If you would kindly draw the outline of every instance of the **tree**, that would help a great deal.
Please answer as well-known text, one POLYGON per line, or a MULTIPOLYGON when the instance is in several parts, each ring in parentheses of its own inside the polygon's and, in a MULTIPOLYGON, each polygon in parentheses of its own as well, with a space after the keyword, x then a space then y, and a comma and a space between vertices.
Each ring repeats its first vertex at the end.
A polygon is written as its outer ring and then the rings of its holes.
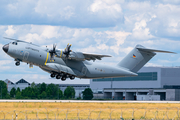
POLYGON ((35 82, 32 82, 31 84, 31 88, 35 88, 36 87, 35 82))
POLYGON ((46 91, 47 95, 48 98, 52 99, 52 92, 50 87, 47 87, 46 91))
POLYGON ((64 97, 67 98, 74 98, 75 96, 75 91, 73 87, 69 86, 65 89, 64 93, 64 97))
POLYGON ((45 91, 43 91, 39 96, 40 99, 46 99, 47 97, 47 95, 45 91))
POLYGON ((83 99, 86 100, 91 100, 93 97, 93 93, 91 89, 90 88, 86 88, 82 93, 83 93, 83 99))
POLYGON ((7 94, 7 85, 4 81, 0 80, 0 100, 2 97, 2 99, 6 98, 7 94))
POLYGON ((15 98, 18 99, 22 99, 21 92, 18 91, 16 94, 15 98))
POLYGON ((46 90, 47 96, 49 99, 58 99, 58 85, 52 84, 52 83, 48 85, 46 90))
POLYGON ((14 98, 16 93, 16 89, 13 87, 10 92, 10 97, 13 97, 14 98))
POLYGON ((46 91, 46 87, 47 85, 43 82, 40 86, 40 94, 44 91, 46 91))
POLYGON ((63 93, 61 89, 59 89, 58 92, 58 99, 61 99, 63 97, 63 93))
POLYGON ((23 98, 28 99, 31 97, 31 87, 26 87, 26 88, 22 90, 21 95, 23 98))
POLYGON ((16 93, 19 92, 21 92, 19 86, 16 91, 16 93))

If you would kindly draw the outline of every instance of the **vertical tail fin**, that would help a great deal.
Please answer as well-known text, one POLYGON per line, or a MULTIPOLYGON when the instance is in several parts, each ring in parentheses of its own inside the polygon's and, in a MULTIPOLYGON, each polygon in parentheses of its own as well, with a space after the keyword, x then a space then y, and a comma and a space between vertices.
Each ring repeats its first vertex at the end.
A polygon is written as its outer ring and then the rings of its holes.
POLYGON ((152 58, 157 54, 155 52, 171 53, 175 53, 174 52, 164 51, 160 50, 148 49, 140 45, 136 45, 136 47, 122 60, 119 64, 118 62, 118 66, 126 68, 133 72, 136 72, 140 70, 138 69, 140 69, 152 58))

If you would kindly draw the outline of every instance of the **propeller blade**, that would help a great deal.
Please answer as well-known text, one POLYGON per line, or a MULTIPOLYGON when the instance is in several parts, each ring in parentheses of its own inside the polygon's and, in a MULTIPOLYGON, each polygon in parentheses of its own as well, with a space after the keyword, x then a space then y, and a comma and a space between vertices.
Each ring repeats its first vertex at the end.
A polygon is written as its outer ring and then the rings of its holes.
POLYGON ((57 55, 56 50, 56 44, 53 44, 53 49, 49 51, 50 55, 50 60, 54 60, 54 56, 57 55))
POLYGON ((53 50, 55 53, 56 45, 56 44, 53 44, 53 50))
POLYGON ((70 52, 72 51, 70 49, 71 45, 67 44, 67 45, 63 53, 67 56, 65 57, 68 57, 70 52))

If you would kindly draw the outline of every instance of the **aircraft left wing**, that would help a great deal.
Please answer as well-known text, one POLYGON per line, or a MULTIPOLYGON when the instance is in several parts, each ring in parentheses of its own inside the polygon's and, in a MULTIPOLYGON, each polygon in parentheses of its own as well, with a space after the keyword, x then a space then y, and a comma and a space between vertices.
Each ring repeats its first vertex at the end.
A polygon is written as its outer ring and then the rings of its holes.
POLYGON ((88 60, 97 60, 95 59, 101 60, 101 58, 106 57, 112 57, 108 55, 104 55, 94 54, 83 53, 85 59, 88 60))
POLYGON ((68 55, 64 55, 62 51, 63 50, 59 51, 61 50, 57 51, 56 50, 57 56, 57 57, 64 58, 68 58, 69 60, 73 60, 80 61, 89 60, 87 61, 93 60, 93 61, 97 59, 100 60, 104 57, 112 57, 108 55, 91 54, 87 53, 77 52, 71 51, 68 55))
POLYGON ((78 52, 72 52, 74 51, 70 52, 68 59, 77 60, 75 61, 80 61, 89 60, 87 61, 93 60, 93 61, 97 59, 100 60, 104 57, 112 57, 108 55, 105 55, 93 54, 78 52))

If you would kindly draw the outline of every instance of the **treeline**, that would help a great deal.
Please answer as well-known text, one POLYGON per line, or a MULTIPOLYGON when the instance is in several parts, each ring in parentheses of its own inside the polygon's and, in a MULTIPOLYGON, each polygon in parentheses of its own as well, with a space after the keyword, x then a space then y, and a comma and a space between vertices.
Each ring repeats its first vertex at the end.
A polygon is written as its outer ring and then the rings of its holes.
POLYGON ((60 88, 59 90, 59 86, 51 83, 52 84, 48 84, 48 85, 44 83, 40 84, 37 84, 37 85, 33 82, 31 85, 31 86, 24 88, 26 89, 20 90, 19 86, 17 89, 13 88, 11 89, 10 93, 8 93, 7 88, 7 86, 5 82, 4 81, 0 81, 0 87, 2 83, 2 99, 11 99, 9 98, 16 99, 71 99, 75 98, 75 91, 73 87, 68 86, 64 91, 64 94, 60 88))
MULTIPOLYGON (((7 86, 5 82, 0 80, 0 99, 74 99, 75 97, 75 89, 72 87, 68 86, 64 91, 64 93, 60 90, 58 85, 52 84, 53 83, 46 85, 48 84, 43 83, 41 84, 37 84, 37 85, 33 82, 31 85, 31 86, 24 88, 26 89, 20 90, 20 88, 14 89, 16 88, 12 88, 10 92, 8 94, 7 87, 7 86)), ((83 99, 87 100, 91 100, 93 97, 93 93, 91 89, 90 88, 86 88, 83 93, 83 99)), ((77 98, 80 99, 82 98, 77 98)))

